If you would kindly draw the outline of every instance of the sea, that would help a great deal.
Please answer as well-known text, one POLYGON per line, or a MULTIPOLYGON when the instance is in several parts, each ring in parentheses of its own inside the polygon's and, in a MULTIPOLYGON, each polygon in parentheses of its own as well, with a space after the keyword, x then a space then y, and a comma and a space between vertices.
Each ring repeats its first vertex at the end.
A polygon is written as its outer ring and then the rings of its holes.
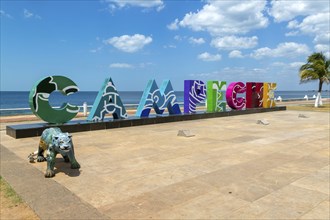
MULTIPOLYGON (((0 116, 6 116, 28 114, 33 114, 30 109, 29 102, 29 92, 23 91, 0 91, 0 116)), ((81 112, 82 110, 82 105, 86 102, 90 110, 98 93, 97 91, 80 91, 69 96, 65 96, 58 92, 54 92, 50 95, 49 100, 50 104, 54 107, 58 107, 67 102, 74 105, 81 106, 81 112)), ((281 97, 283 101, 299 100, 303 100, 306 95, 310 99, 317 95, 317 91, 275 91, 275 98, 281 97)), ((119 91, 120 98, 127 109, 136 109, 142 96, 143 92, 141 91, 119 91)), ((178 102, 183 106, 184 95, 184 91, 175 92, 178 102)), ((322 98, 330 98, 330 91, 322 91, 322 98)))

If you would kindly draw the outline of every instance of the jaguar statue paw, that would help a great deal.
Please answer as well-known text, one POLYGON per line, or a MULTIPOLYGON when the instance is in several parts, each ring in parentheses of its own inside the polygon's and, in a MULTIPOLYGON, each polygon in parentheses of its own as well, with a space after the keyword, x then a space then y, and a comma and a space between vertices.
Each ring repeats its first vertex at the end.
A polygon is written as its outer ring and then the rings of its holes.
POLYGON ((37 162, 41 162, 46 161, 46 158, 43 156, 38 156, 37 158, 37 162))
POLYGON ((80 164, 78 162, 74 162, 72 163, 71 164, 71 169, 79 169, 80 168, 80 164))
POLYGON ((55 176, 55 172, 56 171, 47 169, 45 175, 46 178, 50 178, 55 176))

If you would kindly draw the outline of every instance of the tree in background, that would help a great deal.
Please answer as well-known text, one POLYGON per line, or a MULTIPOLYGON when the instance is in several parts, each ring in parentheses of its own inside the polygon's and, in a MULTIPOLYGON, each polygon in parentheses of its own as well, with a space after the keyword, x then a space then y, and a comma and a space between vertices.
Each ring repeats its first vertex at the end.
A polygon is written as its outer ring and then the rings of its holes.
POLYGON ((329 84, 330 76, 330 60, 326 58, 324 54, 322 53, 314 53, 308 57, 307 62, 307 63, 301 66, 300 69, 299 73, 300 77, 300 83, 305 83, 310 81, 319 80, 319 84, 318 93, 315 102, 315 107, 323 106, 322 101, 321 93, 323 84, 325 81, 328 85, 329 84))

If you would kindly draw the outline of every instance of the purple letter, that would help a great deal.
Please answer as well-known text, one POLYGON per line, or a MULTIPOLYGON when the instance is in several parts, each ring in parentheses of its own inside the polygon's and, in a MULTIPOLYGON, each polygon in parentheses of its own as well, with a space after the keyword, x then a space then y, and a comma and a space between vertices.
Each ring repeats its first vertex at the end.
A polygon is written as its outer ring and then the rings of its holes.
POLYGON ((204 82, 199 80, 185 80, 184 83, 184 113, 195 113, 196 111, 196 103, 201 103, 206 97, 206 87, 204 82))

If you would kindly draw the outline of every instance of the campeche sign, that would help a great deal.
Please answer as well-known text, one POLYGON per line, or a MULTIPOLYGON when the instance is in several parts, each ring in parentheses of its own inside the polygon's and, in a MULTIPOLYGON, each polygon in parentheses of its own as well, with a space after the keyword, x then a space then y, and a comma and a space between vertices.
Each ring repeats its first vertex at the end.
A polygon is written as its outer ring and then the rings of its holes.
MULTIPOLYGON (((225 81, 208 81, 206 85, 202 80, 184 80, 184 113, 196 113, 196 104, 203 102, 206 98, 207 108, 207 112, 215 112, 226 111, 226 102, 231 109, 240 110, 244 108, 268 108, 275 107, 274 94, 276 87, 276 83, 248 82, 245 84, 242 82, 233 82, 229 84, 228 89, 225 81)), ((79 91, 77 85, 70 79, 64 76, 48 76, 36 83, 30 91, 29 101, 32 112, 37 116, 46 122, 58 124, 66 123, 75 117, 79 111, 79 107, 65 102, 60 109, 55 109, 50 106, 49 101, 50 94, 54 91, 59 91, 64 95, 69 95, 79 91)), ((152 108, 154 109, 157 114, 162 114, 167 109, 170 115, 182 114, 171 84, 170 80, 165 80, 159 88, 155 80, 149 80, 143 94, 136 112, 136 116, 141 117, 148 117, 152 108)), ((106 114, 112 114, 114 119, 123 119, 128 117, 125 107, 122 102, 118 92, 111 78, 107 78, 103 84, 95 100, 87 119, 89 121, 103 121, 106 114)))

